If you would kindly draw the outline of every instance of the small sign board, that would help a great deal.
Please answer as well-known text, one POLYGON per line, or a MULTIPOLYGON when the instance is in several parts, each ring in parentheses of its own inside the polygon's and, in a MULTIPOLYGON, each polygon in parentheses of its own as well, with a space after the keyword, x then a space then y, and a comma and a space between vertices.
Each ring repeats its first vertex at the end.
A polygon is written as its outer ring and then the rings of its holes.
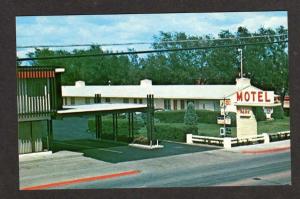
POLYGON ((229 99, 225 99, 225 102, 224 100, 220 100, 220 107, 228 106, 231 105, 231 100, 229 99))
POLYGON ((264 107, 263 109, 265 114, 272 114, 273 112, 273 107, 264 107))
MULTIPOLYGON (((221 116, 217 118, 217 124, 224 124, 224 116, 221 116)), ((231 119, 228 115, 226 118, 225 116, 225 123, 226 125, 230 125, 231 123, 231 119)))
POLYGON ((251 115, 251 108, 249 107, 237 107, 237 111, 240 116, 245 117, 250 117, 251 115))

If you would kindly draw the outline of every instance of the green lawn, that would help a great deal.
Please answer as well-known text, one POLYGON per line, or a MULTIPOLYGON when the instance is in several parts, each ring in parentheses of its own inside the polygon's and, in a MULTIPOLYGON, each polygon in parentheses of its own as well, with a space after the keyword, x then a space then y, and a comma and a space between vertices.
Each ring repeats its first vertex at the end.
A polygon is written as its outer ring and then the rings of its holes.
MULTIPOLYGON (((280 119, 269 121, 261 121, 257 123, 258 133, 258 134, 265 133, 272 133, 281 131, 290 130, 290 121, 289 117, 285 117, 284 119, 280 119)), ((219 135, 219 129, 221 126, 222 125, 214 124, 209 124, 201 123, 203 124, 198 124, 198 129, 199 135, 210 136, 218 137, 219 135)), ((231 127, 232 131, 232 136, 236 136, 236 127, 231 127)))
MULTIPOLYGON (((258 134, 265 133, 271 133, 281 131, 289 130, 290 128, 290 121, 289 117, 284 117, 284 119, 278 119, 270 121, 261 121, 257 123, 258 127, 258 134)), ((208 136, 219 137, 219 130, 222 125, 205 123, 198 123, 197 125, 198 129, 198 133, 199 135, 208 136)), ((164 132, 168 130, 164 129, 163 132, 157 128, 158 131, 155 133, 160 133, 160 134, 164 133, 171 134, 178 134, 178 132, 174 132, 182 128, 185 125, 182 123, 167 123, 161 122, 158 124, 165 125, 169 125, 170 127, 170 132, 164 132)), ((120 123, 119 131, 118 135, 126 135, 128 134, 127 125, 127 119, 125 122, 125 119, 121 119, 119 123, 120 123)), ((135 137, 139 136, 143 136, 145 137, 147 136, 147 132, 146 127, 139 127, 135 126, 135 130, 134 133, 135 137)), ((230 127, 231 129, 231 136, 234 137, 236 136, 236 127, 230 127)), ((163 139, 173 139, 172 136, 167 136, 167 138, 160 138, 163 139)), ((106 128, 109 129, 111 128, 109 124, 106 128)), ((182 133, 183 137, 186 137, 184 136, 184 132, 182 129, 182 133)), ((175 137, 177 136, 178 137, 180 135, 176 135, 175 137)), ((180 139, 184 139, 185 138, 180 138, 180 139)))
MULTIPOLYGON (((224 127, 223 126, 218 124, 213 124, 201 123, 197 125, 198 127, 198 133, 199 135, 208 136, 219 137, 219 131, 220 127, 224 127)), ((231 129, 231 134, 232 136, 236 136, 236 127, 230 127, 231 129)))
MULTIPOLYGON (((258 134, 265 133, 271 133, 281 131, 289 130, 290 128, 290 122, 289 117, 285 117, 284 119, 280 119, 269 121, 261 121, 257 123, 258 127, 258 134)), ((198 126, 198 133, 199 135, 208 136, 219 137, 219 130, 222 125, 214 124, 202 123, 200 123, 196 126, 198 126)), ((236 136, 236 127, 230 127, 231 129, 231 134, 233 137, 236 136)), ((182 123, 167 123, 175 127, 179 127, 183 125, 182 123)))
POLYGON ((264 121, 258 122, 258 133, 270 133, 282 131, 290 130, 290 118, 288 117, 284 117, 284 119, 280 119, 269 121, 264 121))

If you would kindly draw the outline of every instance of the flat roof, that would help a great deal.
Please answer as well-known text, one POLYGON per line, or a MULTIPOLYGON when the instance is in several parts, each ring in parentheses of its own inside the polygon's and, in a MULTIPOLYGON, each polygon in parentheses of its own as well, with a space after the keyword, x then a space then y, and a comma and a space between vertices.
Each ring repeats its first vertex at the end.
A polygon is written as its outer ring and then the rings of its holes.
POLYGON ((101 103, 97 104, 79 105, 73 105, 63 106, 63 110, 58 110, 57 113, 59 114, 63 114, 82 113, 107 112, 122 111, 135 110, 139 110, 146 109, 147 107, 147 105, 143 104, 133 104, 127 103, 129 104, 118 103, 114 104, 108 103, 101 103))
POLYGON ((111 86, 91 86, 62 86, 62 97, 94 97, 95 94, 99 93, 102 97, 123 98, 145 98, 149 94, 153 94, 155 98, 170 99, 170 98, 187 99, 222 99, 226 96, 237 91, 236 85, 153 85, 149 86, 133 85, 111 86))

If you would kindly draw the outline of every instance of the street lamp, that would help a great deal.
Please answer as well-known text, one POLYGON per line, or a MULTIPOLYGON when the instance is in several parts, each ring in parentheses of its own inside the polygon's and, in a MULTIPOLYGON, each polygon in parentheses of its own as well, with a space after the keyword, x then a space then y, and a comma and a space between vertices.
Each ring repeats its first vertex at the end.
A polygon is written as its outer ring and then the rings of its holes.
POLYGON ((238 51, 239 53, 240 51, 240 60, 241 58, 240 62, 241 66, 240 65, 241 71, 241 78, 243 78, 243 57, 242 56, 243 50, 239 48, 238 51))

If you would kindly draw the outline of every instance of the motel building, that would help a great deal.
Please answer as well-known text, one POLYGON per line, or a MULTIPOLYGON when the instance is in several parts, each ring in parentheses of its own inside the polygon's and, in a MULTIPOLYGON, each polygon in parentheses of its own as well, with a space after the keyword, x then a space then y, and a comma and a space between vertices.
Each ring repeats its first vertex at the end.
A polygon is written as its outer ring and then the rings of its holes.
MULTIPOLYGON (((237 106, 235 106, 235 102, 240 101, 261 103, 262 101, 270 104, 274 104, 274 92, 265 92, 258 88, 251 85, 250 79, 246 78, 236 78, 236 85, 153 85, 151 80, 145 79, 140 81, 140 85, 103 85, 99 86, 95 85, 85 85, 85 81, 76 81, 74 86, 62 86, 63 105, 78 105, 94 103, 94 97, 96 93, 101 95, 103 102, 108 103, 123 103, 146 104, 146 96, 150 93, 154 95, 154 105, 155 109, 170 110, 185 110, 189 102, 193 102, 196 109, 201 110, 222 111, 225 98, 226 112, 237 112, 237 106)), ((278 106, 279 100, 275 100, 278 106)))
POLYGON ((272 119, 273 107, 281 105, 277 95, 274 95, 274 91, 264 91, 251 85, 250 79, 242 77, 236 79, 236 85, 153 85, 151 80, 146 79, 140 81, 140 85, 126 85, 88 86, 82 81, 77 81, 74 86, 62 86, 62 95, 64 105, 76 105, 93 103, 93 98, 96 93, 100 94, 105 103, 145 104, 145 96, 149 93, 154 96, 154 109, 171 110, 185 110, 189 102, 194 103, 196 109, 201 110, 220 111, 220 117, 215 119, 217 124, 230 124, 230 117, 226 116, 230 112, 236 113, 237 131, 237 138, 244 138, 258 135, 257 130, 257 122, 253 110, 254 107, 262 107, 266 115, 266 119, 272 119))
POLYGON ((95 117, 95 127, 96 131, 95 138, 99 140, 103 139, 102 117, 108 114, 113 116, 112 119, 113 126, 112 141, 118 141, 118 119, 117 115, 124 113, 128 114, 128 134, 127 139, 130 144, 134 138, 134 113, 139 112, 144 112, 147 116, 147 141, 150 147, 156 142, 153 135, 154 131, 154 109, 175 110, 185 110, 189 102, 193 102, 196 109, 216 111, 220 111, 220 115, 225 115, 229 112, 235 112, 237 125, 237 137, 257 136, 257 123, 252 108, 255 107, 263 107, 265 111, 267 118, 271 118, 272 111, 272 107, 281 105, 272 91, 264 91, 251 85, 250 79, 244 78, 238 78, 235 85, 152 85, 152 80, 141 80, 140 85, 100 86, 86 86, 83 81, 77 81, 74 86, 61 86, 61 78, 64 68, 19 67, 17 70, 17 100, 18 122, 18 144, 19 154, 33 153, 47 151, 51 151, 55 138, 53 134, 53 120, 77 116, 91 116, 95 117))

